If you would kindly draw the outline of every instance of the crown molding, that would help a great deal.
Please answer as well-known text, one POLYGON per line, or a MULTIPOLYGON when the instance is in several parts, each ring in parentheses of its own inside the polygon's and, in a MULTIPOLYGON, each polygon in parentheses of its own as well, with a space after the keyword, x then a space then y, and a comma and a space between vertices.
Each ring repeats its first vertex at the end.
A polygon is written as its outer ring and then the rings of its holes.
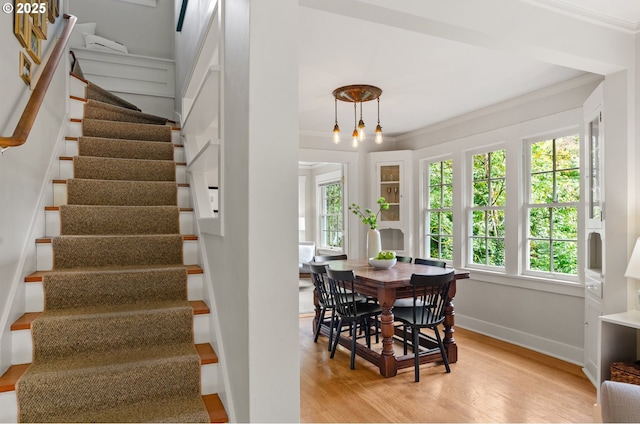
POLYGON ((130 3, 146 6, 151 7, 156 7, 157 5, 157 0, 121 0, 119 1, 130 3))
POLYGON ((402 141, 407 139, 441 130, 453 126, 462 124, 468 121, 516 107, 528 103, 548 97, 575 88, 600 81, 604 78, 600 75, 592 74, 586 74, 586 75, 557 84, 490 106, 465 114, 413 131, 397 136, 395 141, 402 141))
POLYGON ((640 22, 633 22, 599 13, 562 0, 520 0, 521 2, 530 4, 534 6, 541 7, 573 17, 581 20, 627 33, 634 34, 640 33, 640 22))

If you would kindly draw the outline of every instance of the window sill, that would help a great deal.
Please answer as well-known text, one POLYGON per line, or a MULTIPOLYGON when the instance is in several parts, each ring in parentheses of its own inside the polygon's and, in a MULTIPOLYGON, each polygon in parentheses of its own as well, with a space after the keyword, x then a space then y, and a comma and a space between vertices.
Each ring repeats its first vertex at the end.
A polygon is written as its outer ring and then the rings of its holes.
POLYGON ((486 283, 494 284, 559 294, 577 297, 584 298, 584 285, 578 282, 574 282, 523 275, 510 275, 502 273, 472 268, 459 268, 470 273, 470 279, 486 283))

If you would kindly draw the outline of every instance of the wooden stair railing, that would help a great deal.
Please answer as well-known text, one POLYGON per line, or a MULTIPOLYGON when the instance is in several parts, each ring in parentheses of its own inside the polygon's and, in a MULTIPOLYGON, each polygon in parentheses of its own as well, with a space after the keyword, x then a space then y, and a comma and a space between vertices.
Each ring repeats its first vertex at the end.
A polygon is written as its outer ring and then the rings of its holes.
POLYGON ((0 149, 19 146, 25 143, 29 135, 54 75, 77 20, 76 16, 65 14, 64 17, 67 21, 66 25, 62 32, 60 38, 56 43, 48 60, 44 67, 40 77, 30 97, 11 137, 0 137, 0 149))

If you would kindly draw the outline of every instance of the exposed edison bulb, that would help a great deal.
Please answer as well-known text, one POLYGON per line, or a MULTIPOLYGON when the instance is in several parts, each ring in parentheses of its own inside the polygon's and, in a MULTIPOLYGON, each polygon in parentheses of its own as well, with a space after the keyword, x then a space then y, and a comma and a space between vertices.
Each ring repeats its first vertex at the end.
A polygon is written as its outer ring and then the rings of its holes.
POLYGON ((383 140, 382 133, 382 129, 380 125, 378 124, 375 130, 375 143, 378 144, 382 144, 383 140))
POLYGON ((356 148, 358 147, 359 135, 358 131, 355 127, 354 130, 352 134, 352 147, 356 148))
POLYGON ((365 140, 365 130, 364 132, 365 125, 362 119, 361 118, 358 124, 358 140, 361 142, 365 140))
POLYGON ((338 124, 336 123, 333 130, 333 140, 334 144, 339 144, 341 140, 340 134, 340 130, 338 124))

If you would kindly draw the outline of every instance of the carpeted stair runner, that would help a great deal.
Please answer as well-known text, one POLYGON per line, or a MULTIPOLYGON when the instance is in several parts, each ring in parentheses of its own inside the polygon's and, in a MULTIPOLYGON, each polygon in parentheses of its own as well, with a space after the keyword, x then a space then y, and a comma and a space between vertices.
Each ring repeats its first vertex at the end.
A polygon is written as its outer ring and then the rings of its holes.
POLYGON ((84 107, 84 119, 96 119, 116 121, 162 125, 167 124, 167 119, 153 115, 147 114, 134 110, 96 100, 89 100, 84 107))
POLYGON ((67 203, 75 205, 103 205, 128 206, 173 205, 177 205, 177 195, 176 184, 172 182, 122 181, 72 179, 67 181, 67 203))
POLYGON ((174 161, 161 161, 138 159, 128 159, 97 157, 79 156, 74 158, 73 162, 74 166, 74 177, 82 179, 116 180, 137 181, 176 181, 176 166, 174 161))
POLYGON ((101 102, 114 105, 133 110, 140 111, 140 109, 136 106, 116 95, 102 88, 95 84, 88 82, 85 92, 86 99, 92 100, 96 100, 101 102))
POLYGON ((175 206, 97 206, 75 205, 62 205, 60 209, 62 235, 92 235, 111 234, 115 235, 152 234, 179 234, 179 208, 175 206))
POLYGON ((173 160, 174 148, 171 143, 162 143, 150 141, 113 139, 107 138, 85 137, 80 137, 78 142, 79 152, 80 156, 106 157, 117 158, 143 159, 156 160, 173 160))
MULTIPOLYGON (((200 358, 195 349, 193 331, 193 311, 187 299, 187 270, 183 263, 183 238, 180 234, 175 171, 170 129, 166 126, 112 121, 114 109, 110 107, 93 107, 87 102, 93 118, 83 119, 84 135, 79 141, 80 156, 74 158, 74 178, 67 181, 68 204, 60 206, 61 236, 52 238, 53 270, 44 274, 45 309, 32 323, 33 361, 16 385, 20 422, 209 422, 209 416, 201 398, 200 379, 200 358)), ((88 89, 110 99, 100 90, 88 89)))
POLYGON ((172 142, 171 127, 161 125, 143 124, 94 119, 83 119, 83 136, 94 137, 102 137, 118 139, 133 140, 159 141, 168 142, 172 142))

